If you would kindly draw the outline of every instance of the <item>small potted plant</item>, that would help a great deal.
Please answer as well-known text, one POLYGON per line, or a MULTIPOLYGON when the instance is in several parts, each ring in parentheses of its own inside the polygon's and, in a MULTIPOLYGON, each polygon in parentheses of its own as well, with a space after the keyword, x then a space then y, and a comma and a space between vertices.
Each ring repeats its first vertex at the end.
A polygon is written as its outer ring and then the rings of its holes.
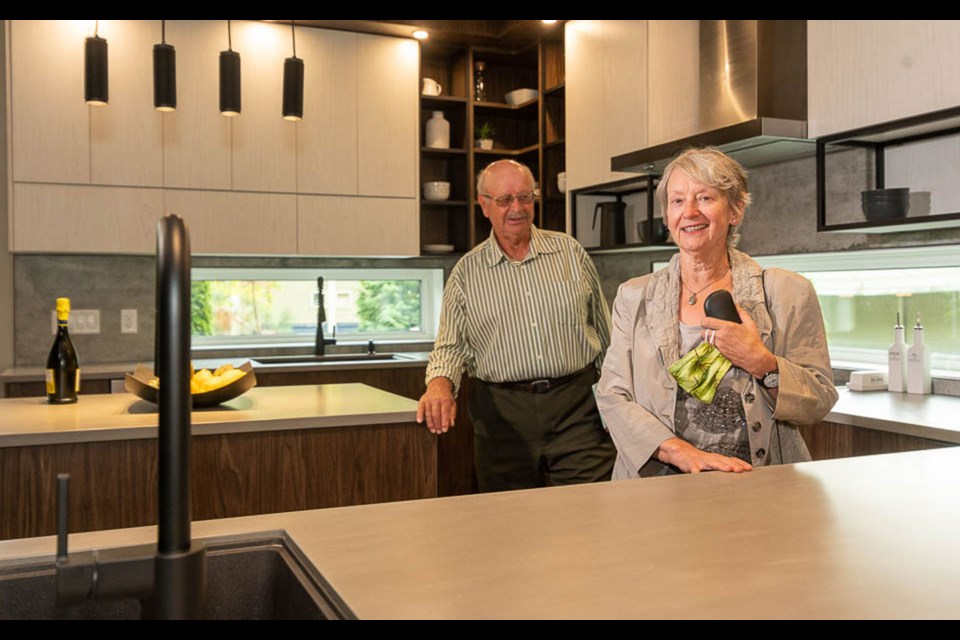
POLYGON ((486 150, 491 150, 493 147, 493 139, 496 133, 495 128, 492 123, 488 121, 484 121, 476 130, 477 147, 486 150))

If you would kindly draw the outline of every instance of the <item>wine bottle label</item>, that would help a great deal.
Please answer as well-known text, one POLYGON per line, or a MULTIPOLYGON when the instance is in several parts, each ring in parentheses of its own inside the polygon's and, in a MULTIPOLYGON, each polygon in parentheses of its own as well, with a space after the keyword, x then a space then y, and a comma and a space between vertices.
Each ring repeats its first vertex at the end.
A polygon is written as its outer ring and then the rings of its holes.
POLYGON ((54 374, 54 369, 46 369, 45 372, 46 390, 47 394, 56 394, 56 386, 54 374))
POLYGON ((75 392, 78 393, 80 392, 81 373, 79 367, 76 372, 75 385, 75 392))

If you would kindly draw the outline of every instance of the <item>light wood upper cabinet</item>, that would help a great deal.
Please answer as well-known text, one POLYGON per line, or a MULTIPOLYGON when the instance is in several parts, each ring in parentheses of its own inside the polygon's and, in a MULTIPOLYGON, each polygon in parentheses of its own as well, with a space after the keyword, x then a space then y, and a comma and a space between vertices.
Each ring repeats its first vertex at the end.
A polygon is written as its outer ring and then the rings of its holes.
MULTIPOLYGON (((219 52, 228 49, 226 21, 191 20, 187 21, 167 21, 167 41, 176 47, 178 104, 175 112, 162 114, 163 133, 164 186, 203 189, 231 189, 231 119, 219 114, 219 52)), ((246 92, 254 91, 254 87, 248 86, 241 89, 241 97, 246 92)), ((241 52, 241 66, 247 61, 241 52)))
MULTIPOLYGON (((242 114, 233 122, 233 189, 295 193, 297 176, 296 159, 297 123, 282 119, 282 92, 284 59, 292 56, 291 31, 289 26, 239 21, 234 24, 234 48, 242 53, 241 82, 246 90, 242 92, 242 114)), ((314 82, 310 61, 305 61, 305 84, 314 82)))
POLYGON ((566 98, 567 184, 569 189, 630 177, 634 174, 610 171, 611 156, 646 146, 647 136, 647 64, 646 59, 647 21, 575 20, 565 24, 566 74, 566 98))
POLYGON ((297 125, 297 187, 299 193, 356 195, 358 191, 358 167, 357 88, 358 68, 356 34, 346 32, 309 30, 306 37, 298 38, 298 55, 305 60, 305 73, 310 80, 305 83, 304 118, 297 125))
POLYGON ((219 114, 219 52, 227 48, 226 21, 167 21, 167 41, 177 49, 177 111, 161 114, 153 108, 152 49, 161 39, 161 22, 148 21, 101 21, 99 32, 108 42, 110 99, 107 107, 89 107, 83 102, 84 38, 93 32, 93 21, 8 21, 10 108, 9 128, 13 187, 9 247, 15 252, 151 253, 154 249, 156 220, 167 210, 183 214, 194 233, 194 250, 207 254, 418 255, 419 222, 417 211, 419 46, 411 40, 298 27, 297 54, 305 63, 304 121, 295 124, 281 119, 283 60, 293 54, 290 26, 237 20, 233 24, 233 49, 241 54, 242 113, 232 120, 219 114), (298 200, 297 193, 348 197, 342 200, 298 200), (360 236, 358 227, 372 230, 360 236))
POLYGON ((12 242, 17 251, 28 252, 103 253, 154 253, 156 244, 156 223, 163 213, 163 190, 154 188, 112 187, 84 185, 59 185, 28 183, 13 183, 13 207, 16 214, 12 227, 12 242))
POLYGON ((960 104, 960 20, 810 20, 808 26, 808 133, 812 138, 955 106, 960 104))
POLYGON ((99 33, 108 42, 110 87, 109 104, 104 107, 90 107, 91 183, 109 185, 162 186, 162 114, 153 108, 152 53, 153 45, 161 41, 161 22, 150 20, 101 21, 99 33))
POLYGON ((93 21, 40 21, 17 20, 8 23, 9 83, 14 89, 10 95, 10 142, 12 153, 12 177, 14 181, 70 183, 87 183, 90 179, 90 160, 89 109, 83 98, 84 38, 93 34, 93 21))
MULTIPOLYGON (((648 24, 647 93, 647 146, 653 146, 699 133, 699 20, 649 20, 648 24)), ((629 152, 641 148, 635 146, 624 151, 629 152)))
POLYGON ((309 255, 367 256, 372 255, 397 256, 417 255, 419 251, 419 232, 417 204, 415 199, 325 196, 298 196, 298 231, 299 253, 309 255))
POLYGON ((417 197, 418 109, 419 47, 415 41, 405 39, 358 35, 358 129, 359 195, 417 197))
POLYGON ((292 194, 248 193, 165 189, 164 194, 164 211, 178 213, 188 222, 191 236, 191 250, 196 253, 257 255, 255 254, 282 254, 291 255, 297 253, 297 223, 296 196, 292 194))

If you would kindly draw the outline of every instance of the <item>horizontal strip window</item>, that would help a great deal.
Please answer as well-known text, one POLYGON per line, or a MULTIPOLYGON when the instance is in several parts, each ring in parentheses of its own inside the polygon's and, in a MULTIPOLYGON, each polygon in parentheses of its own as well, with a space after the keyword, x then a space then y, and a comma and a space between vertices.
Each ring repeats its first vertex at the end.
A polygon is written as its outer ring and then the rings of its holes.
POLYGON ((320 297, 317 278, 323 278, 324 334, 328 338, 335 334, 338 342, 395 341, 421 341, 435 339, 443 282, 442 269, 328 269, 196 268, 192 270, 193 346, 302 346, 315 343, 320 297))

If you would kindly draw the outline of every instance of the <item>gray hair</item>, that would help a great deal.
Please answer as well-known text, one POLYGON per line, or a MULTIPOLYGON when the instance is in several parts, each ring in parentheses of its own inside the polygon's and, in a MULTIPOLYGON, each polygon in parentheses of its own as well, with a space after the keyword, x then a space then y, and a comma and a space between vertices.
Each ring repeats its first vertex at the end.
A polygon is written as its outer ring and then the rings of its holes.
POLYGON ((485 193, 484 187, 488 174, 494 169, 504 165, 515 167, 523 173, 531 185, 531 189, 536 188, 536 181, 532 172, 529 167, 522 163, 509 159, 505 159, 495 161, 487 165, 484 169, 479 172, 477 179, 477 189, 478 195, 485 193))
POLYGON ((715 147, 688 148, 666 166, 656 189, 656 195, 665 218, 668 204, 667 185, 674 170, 680 170, 693 180, 719 190, 727 200, 729 205, 741 215, 737 225, 730 224, 727 239, 727 247, 736 247, 741 238, 740 227, 743 222, 743 214, 752 199, 747 187, 747 173, 741 164, 715 147))

